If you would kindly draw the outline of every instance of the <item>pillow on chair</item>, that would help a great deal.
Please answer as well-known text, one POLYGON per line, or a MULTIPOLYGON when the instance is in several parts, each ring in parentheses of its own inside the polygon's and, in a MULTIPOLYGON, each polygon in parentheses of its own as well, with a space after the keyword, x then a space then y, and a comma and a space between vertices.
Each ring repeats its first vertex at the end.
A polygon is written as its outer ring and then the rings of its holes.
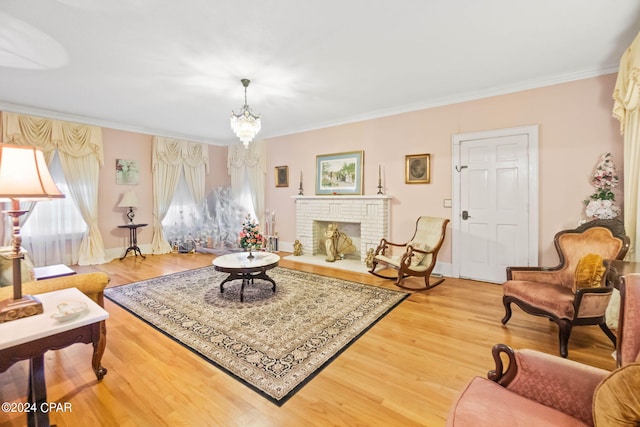
POLYGON ((594 394, 593 405, 594 424, 596 427, 603 426, 636 426, 640 424, 640 394, 637 392, 640 387, 640 363, 632 363, 616 370, 605 378, 597 387, 594 394))
MULTIPOLYGON (((412 257, 411 260, 411 266, 414 267, 418 265, 422 262, 426 255, 426 254, 421 253, 417 252, 414 252, 412 257)), ((412 242, 407 243, 407 246, 411 246, 416 249, 424 251, 428 251, 429 249, 428 245, 426 243, 416 242, 410 241, 412 242)))
POLYGON ((578 289, 600 287, 602 283, 602 277, 606 270, 603 264, 603 259, 600 255, 591 253, 582 257, 579 261, 575 271, 574 292, 578 289))

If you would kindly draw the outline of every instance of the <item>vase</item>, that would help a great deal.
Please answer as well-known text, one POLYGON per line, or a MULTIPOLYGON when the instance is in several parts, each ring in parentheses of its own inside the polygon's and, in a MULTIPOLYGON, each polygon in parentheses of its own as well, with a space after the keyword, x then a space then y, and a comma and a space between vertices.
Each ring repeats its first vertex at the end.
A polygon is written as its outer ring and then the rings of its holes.
POLYGON ((253 259, 255 257, 252 253, 252 247, 250 246, 248 247, 249 251, 249 255, 246 257, 249 259, 253 259))

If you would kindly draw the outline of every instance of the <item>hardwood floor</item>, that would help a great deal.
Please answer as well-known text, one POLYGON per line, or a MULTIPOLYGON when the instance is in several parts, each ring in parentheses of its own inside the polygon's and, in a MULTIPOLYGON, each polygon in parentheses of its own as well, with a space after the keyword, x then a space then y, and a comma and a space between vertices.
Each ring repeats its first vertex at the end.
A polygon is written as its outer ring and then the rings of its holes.
MULTIPOLYGON (((527 315, 516 307, 507 328, 500 324, 503 313, 501 286, 493 284, 448 278, 443 284, 429 291, 415 292, 359 339, 280 408, 106 299, 108 340, 103 364, 109 371, 101 383, 96 380, 90 366, 91 350, 90 345, 78 344, 45 355, 48 402, 71 403, 71 412, 51 412, 51 422, 59 427, 74 426, 326 426, 442 426, 455 397, 473 376, 484 376, 493 366, 490 350, 494 343, 505 343, 517 348, 531 348, 557 355, 557 328, 553 322, 527 315)), ((97 266, 73 268, 80 272, 100 270, 108 273, 114 286, 211 264, 212 254, 169 254, 160 256, 132 257, 97 266)), ((597 326, 574 328, 569 346, 569 358, 609 370, 615 369, 612 345, 597 326)), ((26 362, 20 362, 0 375, 0 402, 26 402, 28 372, 26 362)), ((283 260, 281 266, 397 289, 392 282, 369 275, 283 260)), ((23 426, 26 421, 26 415, 0 412, 0 426, 23 426)))

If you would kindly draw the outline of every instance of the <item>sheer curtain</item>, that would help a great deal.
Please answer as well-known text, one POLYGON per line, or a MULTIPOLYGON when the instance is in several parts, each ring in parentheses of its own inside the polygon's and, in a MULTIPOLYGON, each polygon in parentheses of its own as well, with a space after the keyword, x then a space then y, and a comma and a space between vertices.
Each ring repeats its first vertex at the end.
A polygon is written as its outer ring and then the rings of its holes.
POLYGON ((153 225, 152 254, 159 254, 171 252, 171 246, 168 241, 163 228, 163 221, 170 207, 182 173, 196 203, 200 203, 204 199, 205 185, 205 175, 208 171, 208 148, 205 144, 201 144, 161 137, 154 137, 153 142, 152 167, 153 181, 153 198, 154 202, 153 211, 153 225))
MULTIPOLYGON (((65 194, 74 201, 84 221, 88 226, 77 253, 78 263, 82 265, 99 264, 111 261, 106 259, 102 237, 97 224, 98 218, 98 183, 99 169, 103 165, 102 132, 99 127, 71 123, 12 113, 2 112, 2 142, 34 146, 42 150, 49 165, 54 157, 55 152, 59 154, 61 168, 64 175, 68 190, 65 194)), ((61 236, 61 240, 66 240, 66 236, 61 236)), ((65 244, 64 249, 70 249, 65 244)))
MULTIPOLYGON (((35 266, 62 264, 72 265, 78 263, 78 257, 81 241, 87 230, 87 227, 81 215, 72 198, 66 197, 61 199, 32 203, 33 208, 22 207, 30 210, 29 217, 21 229, 22 245, 29 254, 35 266)), ((52 176, 62 193, 68 194, 69 190, 61 166, 59 157, 56 155, 48 165, 52 176)))
POLYGON ((262 140, 251 142, 249 146, 246 150, 242 144, 238 144, 229 147, 227 164, 229 173, 231 178, 231 187, 235 198, 241 200, 247 188, 249 190, 252 206, 246 206, 247 210, 253 210, 259 223, 264 224, 264 191, 266 167, 266 143, 262 140))

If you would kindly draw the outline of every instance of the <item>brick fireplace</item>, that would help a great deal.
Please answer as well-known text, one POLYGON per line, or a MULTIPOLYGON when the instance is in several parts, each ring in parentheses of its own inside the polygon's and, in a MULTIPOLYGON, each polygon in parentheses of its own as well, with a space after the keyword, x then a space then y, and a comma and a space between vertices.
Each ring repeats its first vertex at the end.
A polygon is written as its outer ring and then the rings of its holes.
POLYGON ((328 222, 338 222, 340 230, 344 230, 357 246, 358 252, 353 255, 363 261, 369 248, 376 248, 381 238, 389 236, 390 197, 385 195, 340 195, 338 196, 294 196, 296 207, 296 238, 302 243, 303 255, 312 256, 325 253, 319 249, 320 239, 328 222), (359 235, 355 235, 355 230, 359 230, 359 235))

